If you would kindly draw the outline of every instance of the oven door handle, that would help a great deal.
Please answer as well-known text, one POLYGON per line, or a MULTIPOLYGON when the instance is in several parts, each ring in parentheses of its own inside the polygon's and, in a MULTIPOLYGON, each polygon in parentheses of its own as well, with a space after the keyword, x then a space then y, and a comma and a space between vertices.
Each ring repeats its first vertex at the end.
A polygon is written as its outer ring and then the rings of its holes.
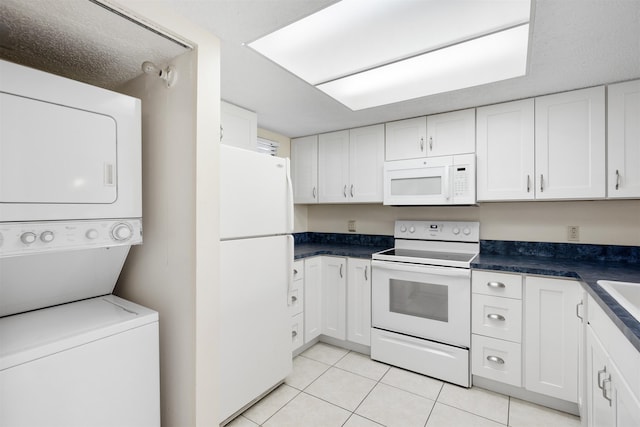
POLYGON ((470 269, 450 267, 445 267, 429 266, 406 263, 382 261, 378 260, 372 260, 372 269, 375 268, 406 272, 424 273, 452 277, 457 277, 470 278, 470 269))

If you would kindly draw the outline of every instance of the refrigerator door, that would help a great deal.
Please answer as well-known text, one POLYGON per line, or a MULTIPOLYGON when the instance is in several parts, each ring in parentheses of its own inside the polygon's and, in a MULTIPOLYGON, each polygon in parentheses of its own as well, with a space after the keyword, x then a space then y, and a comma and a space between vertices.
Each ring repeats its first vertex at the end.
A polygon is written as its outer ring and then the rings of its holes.
POLYGON ((235 238, 252 237, 293 233, 293 199, 288 159, 270 156, 221 144, 220 149, 220 219, 222 240, 235 238))
POLYGON ((220 422, 224 421, 283 381, 292 369, 290 318, 287 305, 287 297, 293 269, 293 236, 274 236, 270 237, 221 241, 220 344, 220 422))

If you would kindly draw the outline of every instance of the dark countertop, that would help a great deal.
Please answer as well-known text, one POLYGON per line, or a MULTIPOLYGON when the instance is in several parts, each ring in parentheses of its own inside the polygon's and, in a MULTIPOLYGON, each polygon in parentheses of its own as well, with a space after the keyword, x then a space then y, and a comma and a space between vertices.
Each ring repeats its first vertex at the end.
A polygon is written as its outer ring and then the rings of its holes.
POLYGON ((332 243, 302 243, 300 244, 295 244, 294 251, 294 259, 296 260, 320 255, 339 256, 370 259, 372 254, 384 250, 388 249, 392 246, 374 246, 350 244, 332 243))
POLYGON ((485 255, 480 253, 471 264, 472 269, 494 270, 499 271, 538 275, 572 278, 579 280, 587 291, 638 351, 640 351, 640 323, 597 284, 597 280, 609 280, 640 283, 640 263, 601 261, 595 261, 560 259, 544 257, 513 255, 485 255))

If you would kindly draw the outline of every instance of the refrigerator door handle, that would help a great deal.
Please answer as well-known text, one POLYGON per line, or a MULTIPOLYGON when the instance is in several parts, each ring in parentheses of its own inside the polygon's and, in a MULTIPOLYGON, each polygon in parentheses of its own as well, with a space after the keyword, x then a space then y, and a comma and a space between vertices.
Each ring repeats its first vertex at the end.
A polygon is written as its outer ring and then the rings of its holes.
POLYGON ((287 266, 288 270, 287 281, 287 296, 286 294, 287 301, 287 305, 289 300, 289 296, 292 290, 292 286, 294 279, 294 239, 293 235, 287 235, 287 248, 288 252, 287 257, 287 266))
MULTIPOLYGON (((293 233, 294 229, 294 200, 293 195, 292 180, 290 170, 290 159, 285 157, 285 163, 287 186, 287 192, 288 214, 288 228, 287 232, 293 233)), ((292 254, 293 257, 293 251, 292 254)))

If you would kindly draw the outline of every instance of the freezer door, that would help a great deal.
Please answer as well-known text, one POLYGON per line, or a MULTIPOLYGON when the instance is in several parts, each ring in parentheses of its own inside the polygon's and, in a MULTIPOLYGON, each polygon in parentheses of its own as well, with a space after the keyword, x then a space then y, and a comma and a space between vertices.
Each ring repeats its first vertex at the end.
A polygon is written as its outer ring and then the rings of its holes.
POLYGON ((292 278, 292 236, 276 236, 262 238, 221 241, 220 342, 220 422, 225 420, 278 384, 291 372, 292 366, 290 317, 287 304, 288 292, 292 278))
POLYGON ((229 146, 220 145, 220 209, 221 239, 227 239, 292 233, 293 198, 287 159, 271 156, 229 146))

